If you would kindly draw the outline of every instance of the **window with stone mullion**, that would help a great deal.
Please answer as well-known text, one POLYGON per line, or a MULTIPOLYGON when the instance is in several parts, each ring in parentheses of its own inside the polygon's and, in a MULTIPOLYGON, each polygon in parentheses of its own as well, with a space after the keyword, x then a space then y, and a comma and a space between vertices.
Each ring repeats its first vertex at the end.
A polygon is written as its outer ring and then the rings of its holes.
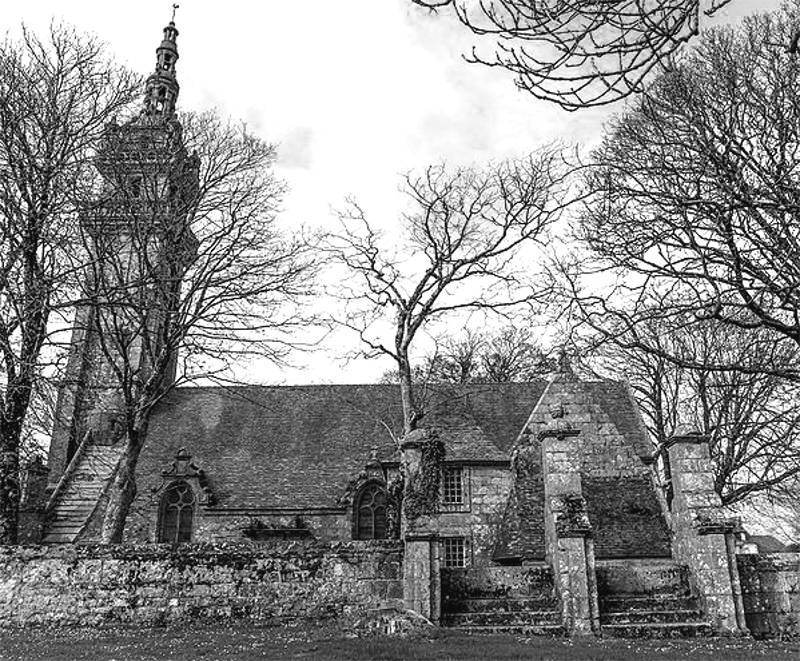
POLYGON ((464 475, 464 469, 460 466, 444 466, 442 474, 441 497, 442 505, 447 509, 458 509, 467 505, 464 475))
POLYGON ((464 568, 467 566, 468 552, 468 547, 467 540, 463 537, 443 537, 441 540, 441 556, 442 566, 446 568, 464 568))

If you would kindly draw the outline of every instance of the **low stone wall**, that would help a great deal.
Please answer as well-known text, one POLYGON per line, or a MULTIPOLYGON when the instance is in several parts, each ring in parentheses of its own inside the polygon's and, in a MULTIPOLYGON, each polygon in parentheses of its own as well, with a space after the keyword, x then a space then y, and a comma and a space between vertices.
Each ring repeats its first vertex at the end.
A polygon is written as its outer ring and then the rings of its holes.
POLYGON ((473 598, 519 598, 549 596, 554 594, 553 576, 551 568, 543 564, 529 567, 517 566, 489 566, 460 569, 450 568, 441 570, 442 591, 443 599, 457 601, 473 598))
POLYGON ((671 597, 690 595, 690 581, 688 568, 670 560, 644 559, 613 560, 598 561, 596 567, 598 591, 600 597, 625 594, 646 595, 657 597, 663 595, 671 597))
POLYGON ((0 547, 0 627, 52 624, 75 625, 96 625, 106 623, 152 624, 209 618, 248 617, 264 623, 363 617, 379 608, 402 608, 402 550, 397 542, 354 542, 323 545, 285 542, 268 545, 222 544, 115 546, 56 546, 0 547))
POLYGON ((746 622, 751 634, 756 637, 770 637, 795 638, 800 636, 800 553, 777 553, 773 554, 744 554, 736 556, 742 590, 746 622))

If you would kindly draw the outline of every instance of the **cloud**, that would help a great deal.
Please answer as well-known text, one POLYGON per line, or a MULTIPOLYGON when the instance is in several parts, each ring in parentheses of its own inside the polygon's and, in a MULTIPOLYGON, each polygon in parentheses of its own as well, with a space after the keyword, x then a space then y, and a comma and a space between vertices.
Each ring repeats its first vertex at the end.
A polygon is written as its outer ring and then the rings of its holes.
POLYGON ((314 138, 314 132, 309 126, 303 126, 290 129, 279 142, 278 151, 278 160, 281 165, 292 168, 309 169, 312 167, 313 158, 312 153, 312 145, 314 138))

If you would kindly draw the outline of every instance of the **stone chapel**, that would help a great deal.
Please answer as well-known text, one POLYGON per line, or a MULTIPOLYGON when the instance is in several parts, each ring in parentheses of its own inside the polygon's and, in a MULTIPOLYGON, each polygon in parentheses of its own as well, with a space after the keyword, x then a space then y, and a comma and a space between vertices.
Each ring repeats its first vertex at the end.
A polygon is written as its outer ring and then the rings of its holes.
MULTIPOLYGON (((422 428, 403 438, 399 393, 393 385, 178 387, 158 403, 137 468, 138 491, 125 527, 125 543, 245 542, 260 545, 279 538, 305 543, 351 542, 368 544, 390 535, 387 486, 403 464, 413 474, 426 435, 436 433, 446 447, 437 512, 404 527, 403 596, 406 606, 443 625, 483 628, 524 624, 539 631, 599 632, 661 630, 670 635, 746 631, 731 534, 735 524, 723 516, 713 487, 706 440, 691 431, 674 437, 663 455, 672 470, 667 492, 654 483, 654 451, 628 386, 617 381, 582 381, 566 365, 549 379, 535 382, 435 386, 422 428)), ((114 401, 92 334, 76 330, 48 458, 48 504, 41 540, 45 544, 82 544, 97 541, 108 487, 120 455, 108 417, 114 401)), ((117 146, 143 133, 181 141, 175 106, 179 89, 176 72, 178 30, 171 21, 157 50, 156 69, 147 80, 142 113, 125 125, 108 127, 117 146)), ((102 160, 125 158, 124 149, 113 152, 100 148, 102 160)), ((102 310, 83 307, 77 316, 102 314, 102 310)), ((187 177, 198 165, 186 154, 187 177)))

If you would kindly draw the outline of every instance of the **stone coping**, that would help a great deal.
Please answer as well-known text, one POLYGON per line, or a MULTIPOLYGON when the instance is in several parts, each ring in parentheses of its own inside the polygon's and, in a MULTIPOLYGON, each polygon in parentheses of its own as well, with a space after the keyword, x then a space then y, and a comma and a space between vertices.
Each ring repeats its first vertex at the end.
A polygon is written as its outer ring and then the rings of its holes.
POLYGON ((166 544, 144 543, 111 545, 97 544, 19 545, 20 546, 0 545, 0 560, 12 558, 28 559, 73 557, 78 558, 105 557, 117 559, 153 559, 177 556, 186 558, 221 555, 260 556, 271 556, 316 550, 322 553, 339 554, 346 555, 350 554, 369 553, 374 551, 401 552, 404 544, 398 540, 345 541, 329 542, 305 542, 282 540, 254 543, 244 542, 204 542, 180 544, 166 544))

